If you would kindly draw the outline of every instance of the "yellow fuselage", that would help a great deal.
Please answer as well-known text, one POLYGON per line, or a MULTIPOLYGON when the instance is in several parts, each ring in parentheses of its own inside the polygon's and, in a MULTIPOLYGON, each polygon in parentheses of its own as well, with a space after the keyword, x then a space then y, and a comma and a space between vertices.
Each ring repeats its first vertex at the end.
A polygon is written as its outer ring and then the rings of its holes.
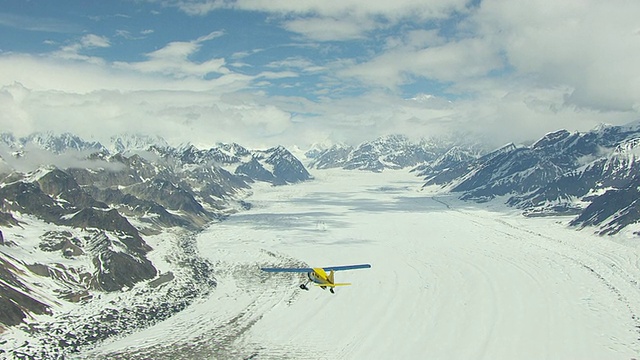
POLYGON ((309 272, 308 274, 308 278, 313 282, 320 285, 332 285, 334 284, 333 275, 333 271, 331 271, 329 275, 326 272, 323 268, 313 268, 313 272, 309 272))

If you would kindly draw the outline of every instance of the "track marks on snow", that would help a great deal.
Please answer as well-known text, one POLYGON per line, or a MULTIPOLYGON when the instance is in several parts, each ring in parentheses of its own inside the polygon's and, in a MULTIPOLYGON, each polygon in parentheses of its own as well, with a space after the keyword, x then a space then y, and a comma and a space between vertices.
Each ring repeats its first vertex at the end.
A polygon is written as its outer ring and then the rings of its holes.
MULTIPOLYGON (((621 305, 615 309, 594 305, 592 296, 586 296, 581 300, 591 311, 598 312, 608 311, 614 316, 620 316, 619 312, 622 308, 626 313, 626 321, 629 325, 629 332, 635 333, 635 341, 631 344, 612 336, 611 340, 622 347, 640 351, 640 318, 637 306, 640 302, 640 286, 637 279, 640 278, 640 263, 637 252, 604 238, 597 238, 591 235, 581 237, 580 234, 586 230, 572 232, 567 229, 567 238, 560 238, 544 234, 542 230, 535 230, 527 226, 521 226, 522 219, 508 217, 504 219, 496 218, 495 221, 501 225, 494 230, 503 236, 507 241, 501 241, 501 245, 508 246, 513 241, 527 237, 535 239, 519 245, 530 251, 539 250, 541 255, 537 257, 552 265, 565 276, 569 276, 576 271, 586 272, 594 281, 608 291, 611 297, 621 305)), ((441 199, 432 198, 449 209, 458 212, 471 219, 477 218, 479 226, 485 222, 476 211, 467 211, 461 208, 454 208, 441 199)), ((510 261, 503 257, 500 261, 510 261)), ((525 219, 530 222, 538 219, 525 219)), ((543 264, 531 264, 538 267, 543 264)))

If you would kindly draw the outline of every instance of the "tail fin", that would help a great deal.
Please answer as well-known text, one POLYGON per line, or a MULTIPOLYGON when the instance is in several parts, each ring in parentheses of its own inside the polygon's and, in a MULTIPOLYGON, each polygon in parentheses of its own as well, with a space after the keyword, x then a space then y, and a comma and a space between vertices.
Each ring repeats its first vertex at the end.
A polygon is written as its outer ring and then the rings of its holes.
POLYGON ((334 270, 331 270, 329 275, 328 278, 329 282, 333 284, 334 282, 334 270))

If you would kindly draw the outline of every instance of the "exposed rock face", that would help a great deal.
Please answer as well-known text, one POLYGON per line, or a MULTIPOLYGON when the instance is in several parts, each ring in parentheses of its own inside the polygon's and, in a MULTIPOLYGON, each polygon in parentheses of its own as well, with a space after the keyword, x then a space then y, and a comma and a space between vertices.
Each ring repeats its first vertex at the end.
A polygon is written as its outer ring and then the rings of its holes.
POLYGON ((434 175, 427 180, 427 185, 437 184, 446 186, 453 191, 462 193, 461 198, 478 201, 487 201, 499 196, 508 196, 507 204, 521 208, 527 216, 541 216, 559 214, 579 215, 570 223, 575 226, 597 226, 599 234, 615 234, 630 225, 640 222, 637 200, 637 188, 640 184, 640 162, 637 155, 640 151, 640 125, 634 124, 627 126, 612 126, 600 127, 586 133, 571 133, 565 130, 549 133, 531 146, 518 147, 511 144, 475 160, 469 160, 434 175))
POLYGON ((144 254, 152 249, 146 244, 135 227, 129 223, 127 219, 119 214, 117 210, 113 209, 107 211, 97 210, 93 208, 85 208, 74 214, 69 223, 76 227, 85 229, 90 228, 100 229, 111 232, 117 235, 120 240, 126 245, 128 251, 139 254, 144 254))
POLYGON ((636 180, 634 183, 620 189, 608 190, 603 194, 594 198, 592 202, 581 212, 579 216, 572 221, 571 225, 584 227, 587 226, 598 226, 602 235, 616 234, 629 225, 640 222, 640 192, 638 189, 640 185, 640 181, 636 180))
POLYGON ((273 167, 273 174, 275 178, 280 180, 284 183, 295 183, 308 180, 312 177, 305 168, 303 164, 285 148, 281 146, 269 149, 264 152, 265 158, 266 156, 265 162, 273 167))
POLYGON ((65 257, 70 258, 76 256, 83 255, 84 251, 82 250, 83 242, 68 231, 48 231, 41 236, 41 241, 39 245, 40 250, 48 252, 61 252, 65 257))
MULTIPOLYGON (((137 282, 154 278, 158 272, 150 261, 139 252, 126 252, 116 251, 117 246, 115 244, 119 241, 124 243, 128 238, 112 239, 104 232, 97 232, 88 241, 88 246, 91 252, 98 255, 93 257, 93 263, 96 269, 106 269, 103 271, 99 271, 95 279, 95 284, 100 288, 106 291, 113 291, 120 290, 124 287, 131 287, 137 282)), ((134 248, 134 251, 145 251, 145 249, 134 248)), ((145 243, 144 246, 149 247, 145 243)))
POLYGON ((205 214, 204 207, 195 199, 193 194, 189 191, 167 180, 159 178, 156 178, 150 181, 133 185, 125 189, 125 191, 136 196, 141 199, 154 201, 165 208, 171 210, 182 211, 193 214, 205 214))
MULTIPOLYGON (((116 292, 133 288, 141 292, 139 284, 150 280, 153 288, 161 288, 169 282, 180 282, 155 303, 122 312, 106 311, 94 320, 91 316, 83 320, 88 328, 55 339, 52 347, 77 349, 83 342, 104 339, 139 323, 148 325, 183 309, 198 297, 216 286, 212 265, 198 256, 195 242, 188 239, 180 242, 171 257, 172 272, 160 274, 148 256, 152 249, 144 238, 161 234, 169 227, 172 231, 197 232, 230 213, 251 207, 243 199, 253 182, 262 180, 279 186, 312 178, 300 161, 281 146, 266 150, 249 150, 237 144, 219 144, 210 149, 200 150, 193 146, 174 148, 159 139, 143 136, 113 137, 109 150, 99 143, 87 142, 71 134, 40 134, 18 139, 10 134, 0 134, 0 142, 4 148, 9 148, 13 163, 45 151, 53 153, 43 158, 53 158, 81 160, 82 165, 65 168, 48 163, 33 171, 13 171, 5 160, 0 158, 0 226, 6 227, 11 235, 7 240, 7 231, 0 231, 0 245, 10 252, 0 252, 0 325, 11 326, 19 324, 30 314, 48 314, 57 302, 64 301, 82 304, 93 300, 98 292, 116 292), (140 322, 138 316, 152 316, 148 322, 140 322), (244 173, 237 168, 254 169, 244 173)), ((36 326, 30 330, 46 334, 54 327, 58 335, 62 333, 56 324, 36 326)))
POLYGON ((0 226, 13 226, 18 225, 18 221, 9 213, 7 213, 0 211, 0 226))
POLYGON ((3 202, 0 205, 6 211, 15 211, 28 214, 32 214, 46 221, 55 223, 62 221, 62 216, 67 213, 61 206, 50 197, 42 191, 37 183, 33 183, 22 181, 19 181, 0 187, 0 198, 3 202))
POLYGON ((236 169, 235 174, 246 176, 253 180, 259 181, 268 182, 274 185, 282 185, 299 182, 311 179, 311 175, 307 171, 302 163, 283 147, 280 146, 263 151, 256 151, 251 154, 251 159, 239 165, 236 169))
MULTIPOLYGON (((56 225, 85 229, 102 229, 99 233, 91 238, 86 247, 81 240, 72 236, 71 232, 48 232, 42 235, 43 240, 39 245, 40 250, 48 252, 61 251, 63 256, 72 257, 86 253, 91 256, 96 270, 90 288, 112 291, 131 286, 137 282, 154 278, 157 272, 145 255, 151 248, 141 237, 138 230, 115 209, 108 209, 107 205, 94 199, 80 188, 72 177, 57 168, 40 177, 34 183, 28 183, 23 180, 0 188, 0 195, 3 199, 5 208, 32 214, 56 225), (42 191, 41 187, 45 188, 51 195, 42 191)), ((57 272, 53 270, 46 270, 40 276, 49 276, 57 272)))
POLYGON ((27 286, 19 280, 18 275, 21 270, 17 268, 15 264, 7 258, 0 256, 0 323, 6 325, 10 326, 19 324, 26 316, 26 312, 30 312, 36 314, 46 314, 50 313, 50 307, 28 295, 29 291, 27 286))
POLYGON ((108 209, 107 205, 94 199, 82 189, 71 175, 58 169, 53 169, 37 180, 41 190, 46 194, 53 198, 65 199, 69 207, 78 208, 95 208, 108 209))
POLYGON ((151 200, 144 200, 130 194, 126 194, 117 188, 112 188, 100 189, 94 186, 90 186, 85 188, 88 193, 94 198, 98 200, 117 207, 119 212, 128 217, 132 217, 137 218, 153 227, 173 227, 175 226, 187 228, 191 228, 192 224, 187 220, 179 216, 169 213, 165 207, 151 200))
POLYGON ((282 185, 286 182, 279 180, 277 180, 273 173, 264 168, 257 159, 254 158, 248 162, 244 163, 240 165, 236 168, 236 174, 240 175, 244 175, 250 178, 258 181, 267 182, 271 183, 275 185, 282 185))

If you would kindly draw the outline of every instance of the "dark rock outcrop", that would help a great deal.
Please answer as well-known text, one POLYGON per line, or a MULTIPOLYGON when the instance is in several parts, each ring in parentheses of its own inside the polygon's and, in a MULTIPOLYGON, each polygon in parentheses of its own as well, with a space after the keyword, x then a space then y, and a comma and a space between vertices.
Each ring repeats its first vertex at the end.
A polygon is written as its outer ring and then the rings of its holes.
POLYGON ((38 314, 50 314, 50 307, 28 295, 30 291, 26 285, 20 281, 17 274, 21 272, 11 260, 3 256, 0 256, 0 286, 0 323, 10 326, 19 324, 26 316, 27 312, 38 314))
POLYGON ((571 132, 560 130, 548 134, 530 146, 515 146, 511 144, 475 160, 471 160, 436 174, 427 181, 428 185, 439 184, 461 194, 462 199, 480 201, 490 200, 498 196, 507 196, 507 204, 522 209, 526 216, 569 215, 578 215, 570 224, 577 226, 597 226, 599 234, 616 234, 629 225, 640 222, 637 200, 640 183, 640 162, 637 155, 640 148, 640 124, 632 124, 627 126, 601 126, 587 133, 571 132))
MULTIPOLYGON (((52 301, 67 301, 79 303, 90 300, 96 292, 105 291, 112 292, 130 288, 141 282, 154 279, 159 275, 157 269, 147 256, 151 249, 144 237, 159 234, 167 228, 176 227, 189 231, 199 231, 230 213, 251 207, 243 199, 254 181, 264 181, 279 185, 307 180, 311 177, 300 161, 284 148, 277 147, 263 151, 247 149, 237 144, 218 144, 210 149, 200 150, 193 146, 174 148, 162 141, 146 136, 126 136, 112 139, 112 152, 98 143, 85 141, 70 134, 41 133, 19 139, 9 134, 0 134, 0 142, 12 161, 0 160, 3 172, 0 176, 0 226, 19 226, 30 232, 23 238, 20 228, 12 229, 11 239, 4 239, 5 233, 0 232, 0 246, 29 246, 29 252, 43 252, 27 259, 8 259, 0 251, 0 324, 12 326, 22 322, 28 314, 47 314, 52 301), (28 172, 12 171, 10 164, 34 160, 43 151, 53 153, 39 158, 56 160, 57 164, 44 164, 37 170, 28 172), (33 238, 32 223, 45 229, 33 238), (234 170, 253 167, 258 171, 234 174, 234 170), (36 281, 37 277, 47 277, 46 281, 36 281)), ((211 264, 197 255, 196 244, 185 240, 179 244, 172 265, 180 269, 175 275, 185 287, 167 295, 180 297, 153 305, 151 309, 137 309, 129 314, 106 314, 112 319, 128 319, 136 313, 166 318, 183 309, 200 294, 209 291, 216 284, 211 264)), ((108 325, 100 326, 101 334, 89 328, 82 341, 72 335, 59 337, 57 347, 76 349, 84 341, 96 341, 118 333, 108 325)), ((161 287, 174 279, 173 272, 155 280, 153 286, 161 287)))

